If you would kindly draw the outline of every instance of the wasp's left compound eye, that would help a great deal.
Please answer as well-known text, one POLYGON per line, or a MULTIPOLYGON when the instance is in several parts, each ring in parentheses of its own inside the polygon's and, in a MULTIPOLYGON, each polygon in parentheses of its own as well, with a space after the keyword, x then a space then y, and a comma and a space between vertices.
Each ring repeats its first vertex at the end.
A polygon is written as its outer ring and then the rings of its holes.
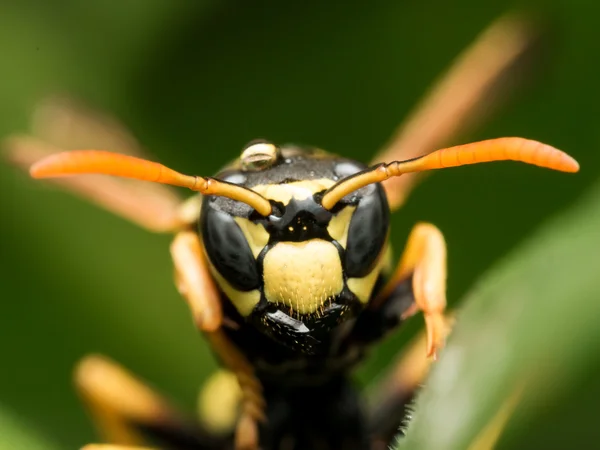
POLYGON ((240 228, 231 215, 213 208, 205 204, 202 209, 201 228, 204 244, 210 261, 222 277, 233 287, 241 291, 248 291, 258 288, 260 283, 260 278, 256 263, 249 245, 240 228))

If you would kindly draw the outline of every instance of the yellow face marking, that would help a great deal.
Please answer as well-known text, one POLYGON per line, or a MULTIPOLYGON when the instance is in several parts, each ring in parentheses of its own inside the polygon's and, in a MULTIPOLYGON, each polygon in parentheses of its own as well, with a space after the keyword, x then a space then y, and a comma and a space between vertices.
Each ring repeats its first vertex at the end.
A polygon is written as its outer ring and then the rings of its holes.
POLYGON ((382 250, 379 260, 373 270, 363 278, 349 278, 347 281, 347 286, 357 297, 363 304, 366 304, 370 298, 376 281, 381 272, 383 267, 390 263, 391 257, 391 252, 387 251, 388 245, 382 250))
POLYGON ((268 199, 280 202, 287 205, 293 197, 298 200, 305 199, 332 186, 336 181, 324 178, 323 179, 305 180, 290 183, 280 184, 276 184, 258 185, 250 188, 268 199))
POLYGON ((352 215, 356 208, 357 207, 352 206, 348 206, 341 211, 335 216, 331 220, 327 228, 329 235, 341 245, 344 249, 346 248, 348 233, 350 222, 352 215))
POLYGON ((243 317, 249 316, 254 308, 260 302, 260 293, 258 289, 250 291, 239 291, 231 286, 218 272, 210 261, 209 262, 207 257, 210 271, 220 288, 231 301, 238 311, 243 317))
POLYGON ((317 238, 302 242, 279 242, 266 254, 263 264, 264 290, 267 300, 274 303, 282 304, 302 314, 314 313, 325 304, 328 298, 340 294, 343 288, 343 279, 342 266, 338 251, 334 245, 329 242, 317 238))
POLYGON ((255 259, 267 244, 269 240, 269 235, 263 225, 251 222, 247 219, 240 217, 233 218, 240 228, 246 239, 249 245, 255 259))

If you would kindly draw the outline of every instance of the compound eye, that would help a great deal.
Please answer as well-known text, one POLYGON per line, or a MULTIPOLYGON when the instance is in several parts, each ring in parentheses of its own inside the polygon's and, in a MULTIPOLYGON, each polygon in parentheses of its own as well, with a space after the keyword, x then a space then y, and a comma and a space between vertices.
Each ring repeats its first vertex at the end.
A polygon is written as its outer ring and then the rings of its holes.
POLYGON ((249 245, 242 231, 231 215, 214 208, 205 202, 202 209, 201 228, 203 239, 207 254, 211 262, 222 277, 234 288, 241 291, 249 291, 259 287, 260 281, 257 265, 249 245))
POLYGON ((376 186, 360 199, 357 207, 352 216, 349 228, 345 256, 345 269, 348 276, 361 278, 369 274, 374 267, 386 241, 389 224, 389 207, 383 190, 380 184, 376 186))

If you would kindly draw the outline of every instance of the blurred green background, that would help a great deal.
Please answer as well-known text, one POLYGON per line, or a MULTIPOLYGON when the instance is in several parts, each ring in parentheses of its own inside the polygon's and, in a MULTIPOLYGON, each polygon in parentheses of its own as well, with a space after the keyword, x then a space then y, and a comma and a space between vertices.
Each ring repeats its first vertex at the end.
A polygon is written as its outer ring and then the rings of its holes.
MULTIPOLYGON (((600 174, 600 82, 600 3, 593 0, 549 0, 544 2, 379 0, 368 2, 131 0, 127 1, 1 0, 0 5, 0 135, 25 130, 33 104, 48 94, 65 91, 123 120, 157 160, 184 172, 210 175, 235 156, 246 142, 261 136, 277 142, 304 142, 365 161, 388 139, 390 133, 458 53, 498 15, 516 7, 534 10, 551 24, 548 43, 531 82, 518 89, 486 125, 463 141, 510 135, 540 139, 565 150, 578 159, 583 171, 573 177, 516 164, 481 165, 437 173, 415 191, 408 204, 393 218, 395 248, 401 249, 412 225, 421 220, 432 221, 444 231, 449 249, 449 300, 455 303, 481 275, 547 219, 573 203, 600 174)), ((173 286, 168 236, 153 235, 57 190, 49 188, 0 163, 1 247, 0 406, 64 449, 96 439, 71 387, 71 370, 76 361, 89 351, 106 353, 156 385, 186 409, 193 411, 199 385, 216 365, 173 286)), ((524 426, 508 430, 501 448, 567 448, 574 441, 599 441, 600 367, 597 363, 559 403, 549 403, 524 426)), ((358 373, 362 382, 374 378, 422 322, 419 317, 378 349, 358 373)))

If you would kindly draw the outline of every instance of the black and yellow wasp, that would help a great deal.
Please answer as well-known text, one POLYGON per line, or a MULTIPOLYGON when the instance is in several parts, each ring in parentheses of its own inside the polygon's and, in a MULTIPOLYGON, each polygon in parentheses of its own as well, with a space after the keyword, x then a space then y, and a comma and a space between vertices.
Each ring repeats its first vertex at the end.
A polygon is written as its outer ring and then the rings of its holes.
MULTIPOLYGON (((123 450, 129 446, 152 445, 171 450, 248 449, 387 449, 404 417, 404 408, 425 374, 429 360, 442 346, 449 328, 445 313, 446 251, 443 235, 433 224, 415 225, 399 263, 394 269, 388 240, 390 211, 400 207, 421 171, 499 160, 515 160, 567 172, 578 171, 578 164, 566 154, 540 142, 517 138, 502 138, 433 151, 465 127, 489 90, 524 51, 529 41, 525 25, 515 17, 504 18, 493 25, 458 61, 447 76, 369 166, 310 147, 255 141, 246 146, 238 159, 212 178, 185 175, 135 156, 92 150, 63 151, 33 137, 13 137, 7 141, 10 158, 28 168, 35 179, 87 174, 111 175, 185 187, 202 194, 181 203, 167 187, 147 183, 144 188, 125 180, 106 177, 67 177, 56 181, 152 231, 176 233, 171 248, 178 289, 188 303, 197 327, 204 333, 225 370, 211 379, 205 388, 203 421, 190 421, 172 409, 167 402, 126 371, 101 356, 90 356, 78 364, 76 384, 109 445, 87 445, 86 449, 123 450), (348 376, 369 348, 419 310, 425 315, 425 343, 396 369, 382 387, 383 399, 370 409, 364 407, 348 376)), ((53 114, 71 114, 72 131, 119 138, 116 125, 105 120, 90 122, 68 104, 52 103, 53 114)))

